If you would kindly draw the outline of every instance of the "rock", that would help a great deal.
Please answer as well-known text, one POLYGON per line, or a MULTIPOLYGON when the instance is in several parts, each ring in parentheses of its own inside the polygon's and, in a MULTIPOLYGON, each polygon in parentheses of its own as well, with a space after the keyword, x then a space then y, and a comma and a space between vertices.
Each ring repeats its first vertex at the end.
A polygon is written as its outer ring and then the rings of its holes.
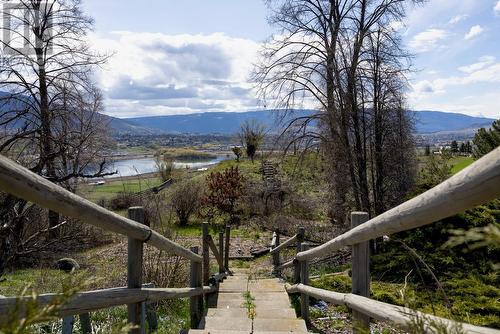
POLYGON ((76 260, 69 258, 63 258, 56 261, 56 268, 60 270, 62 270, 66 272, 71 272, 80 268, 80 267, 76 260))

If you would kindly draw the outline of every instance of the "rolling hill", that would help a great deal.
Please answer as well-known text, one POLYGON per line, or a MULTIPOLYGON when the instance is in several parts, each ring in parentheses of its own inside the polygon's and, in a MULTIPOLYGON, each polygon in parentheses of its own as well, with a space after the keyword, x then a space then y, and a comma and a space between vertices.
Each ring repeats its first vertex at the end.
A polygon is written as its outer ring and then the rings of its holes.
MULTIPOLYGON (((238 131, 241 123, 248 119, 255 119, 264 124, 269 128, 274 129, 278 127, 276 124, 277 115, 276 111, 268 110, 263 111, 237 112, 215 112, 199 113, 183 115, 173 115, 146 117, 123 119, 112 122, 112 128, 116 122, 125 129, 128 127, 131 131, 135 125, 141 129, 149 129, 154 132, 167 133, 228 134, 232 134, 238 131)), ((416 133, 432 133, 444 131, 460 131, 466 129, 473 129, 490 126, 494 119, 479 117, 475 117, 457 113, 453 113, 434 111, 415 111, 415 119, 416 133)), ((313 112, 310 110, 301 110, 296 112, 299 115, 303 115, 313 112)))

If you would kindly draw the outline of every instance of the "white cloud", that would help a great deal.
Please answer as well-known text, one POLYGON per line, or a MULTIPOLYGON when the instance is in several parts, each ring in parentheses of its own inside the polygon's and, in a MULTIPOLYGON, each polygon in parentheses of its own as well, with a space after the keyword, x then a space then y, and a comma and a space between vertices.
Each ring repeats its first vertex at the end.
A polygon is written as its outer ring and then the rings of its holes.
POLYGON ((500 112, 498 108, 498 99, 500 92, 496 88, 500 82, 500 62, 495 61, 491 56, 485 56, 480 58, 478 62, 459 69, 465 74, 440 78, 433 80, 421 80, 412 84, 412 89, 409 94, 409 98, 412 108, 421 109, 430 109, 459 112, 464 112, 471 115, 477 115, 481 113, 490 117, 500 118, 500 112), (478 89, 479 85, 485 88, 478 89))
POLYGON ((429 51, 438 47, 439 43, 447 38, 450 34, 445 30, 441 29, 437 29, 431 28, 417 34, 410 40, 409 46, 416 52, 425 52, 429 51))
POLYGON ((453 25, 454 25, 468 18, 468 15, 464 14, 465 15, 457 15, 450 19, 448 23, 448 24, 453 25))
POLYGON ((498 0, 494 8, 494 11, 496 15, 500 15, 500 0, 498 0))
POLYGON ((484 32, 484 29, 479 25, 474 25, 476 26, 472 26, 469 31, 464 37, 465 40, 469 40, 479 35, 484 32))
POLYGON ((468 73, 472 73, 482 69, 485 67, 494 63, 496 59, 494 56, 484 56, 480 58, 479 58, 478 62, 468 65, 459 67, 458 69, 463 72, 468 73))
POLYGON ((221 33, 206 35, 171 35, 156 33, 113 32, 108 37, 91 36, 92 44, 100 51, 107 50, 115 53, 103 70, 99 72, 97 76, 106 97, 107 113, 114 116, 127 117, 143 115, 177 114, 207 111, 240 111, 257 108, 257 102, 252 91, 252 86, 248 81, 249 74, 256 59, 260 44, 249 39, 233 38, 221 33))

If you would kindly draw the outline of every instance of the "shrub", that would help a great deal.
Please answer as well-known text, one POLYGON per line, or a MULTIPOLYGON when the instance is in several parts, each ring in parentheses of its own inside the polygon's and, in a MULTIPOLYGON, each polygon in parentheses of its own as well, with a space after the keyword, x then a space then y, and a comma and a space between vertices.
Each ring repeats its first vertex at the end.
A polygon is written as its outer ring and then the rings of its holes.
POLYGON ((141 204, 141 198, 136 195, 132 193, 124 192, 120 192, 115 198, 111 199, 109 203, 110 209, 114 211, 121 210, 125 210, 129 208, 130 207, 137 206, 141 204))
POLYGON ((201 202, 202 190, 202 186, 199 182, 192 180, 187 180, 181 182, 175 186, 172 195, 171 201, 171 205, 175 212, 178 218, 180 226, 186 226, 188 222, 191 215, 197 212, 200 207, 201 202))
POLYGON ((208 175, 206 179, 207 187, 207 192, 203 198, 203 202, 209 209, 209 216, 213 217, 215 211, 220 213, 229 215, 229 222, 233 223, 237 221, 237 206, 243 193, 244 185, 244 179, 238 168, 239 167, 230 167, 221 172, 213 172, 208 175))
POLYGON ((158 175, 163 182, 167 181, 172 178, 171 177, 173 169, 173 161, 165 156, 157 156, 155 164, 156 164, 156 168, 158 175))

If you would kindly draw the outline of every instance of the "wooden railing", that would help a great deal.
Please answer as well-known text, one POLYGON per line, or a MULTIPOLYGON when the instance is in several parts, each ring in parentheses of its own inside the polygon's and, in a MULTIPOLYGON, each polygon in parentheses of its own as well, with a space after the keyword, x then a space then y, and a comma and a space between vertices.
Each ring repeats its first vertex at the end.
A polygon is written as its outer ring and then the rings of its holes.
POLYGON ((303 242, 303 230, 280 245, 278 232, 273 233, 271 252, 273 256, 274 272, 278 273, 287 268, 294 268, 294 285, 287 285, 287 292, 301 294, 301 316, 309 322, 309 296, 351 308, 353 312, 353 331, 358 332, 365 332, 369 327, 370 318, 392 322, 407 328, 423 322, 425 332, 432 333, 437 331, 436 327, 444 327, 453 332, 478 333, 500 333, 498 330, 462 323, 426 314, 410 309, 369 299, 370 283, 369 260, 369 241, 376 238, 434 223, 434 222, 500 197, 500 148, 497 148, 468 167, 437 186, 414 198, 384 213, 369 220, 367 212, 351 212, 351 230, 319 246, 310 249, 309 244, 303 242), (308 285, 309 278, 308 267, 311 260, 324 258, 345 246, 352 246, 352 294, 346 294, 315 288, 308 285), (282 263, 279 257, 280 250, 295 244, 299 250, 293 258, 282 263))
MULTIPOLYGON (((188 249, 166 238, 145 224, 143 207, 128 208, 128 219, 112 212, 74 194, 0 155, 0 190, 85 223, 128 237, 127 287, 112 288, 78 293, 58 309, 57 315, 61 317, 80 314, 115 306, 127 305, 129 323, 136 326, 130 333, 140 333, 144 326, 141 316, 141 303, 152 302, 168 299, 189 297, 191 327, 196 329, 202 317, 204 304, 203 296, 218 291, 218 283, 227 276, 229 263, 230 228, 226 227, 225 233, 219 233, 219 250, 215 245, 212 238, 208 233, 208 223, 203 223, 203 255, 198 255, 198 246, 188 249), (190 261, 190 288, 143 288, 143 245, 146 243, 158 249, 181 257, 190 261), (209 248, 213 252, 219 265, 219 273, 210 277, 209 272, 209 248)), ((13 312, 15 317, 22 319, 25 315, 27 302, 32 301, 31 297, 9 297, 0 299, 0 325, 10 320, 13 312)), ((50 304, 58 294, 44 294, 37 297, 38 306, 50 304)))

